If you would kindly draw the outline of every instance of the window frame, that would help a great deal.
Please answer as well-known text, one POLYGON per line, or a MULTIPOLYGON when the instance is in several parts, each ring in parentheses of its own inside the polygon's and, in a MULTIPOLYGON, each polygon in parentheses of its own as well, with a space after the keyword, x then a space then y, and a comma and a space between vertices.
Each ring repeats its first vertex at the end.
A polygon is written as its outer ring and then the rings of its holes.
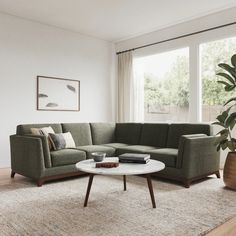
POLYGON ((224 39, 234 37, 236 37, 236 29, 235 24, 231 26, 226 26, 226 27, 213 30, 201 33, 170 41, 139 49, 133 52, 134 59, 136 58, 148 56, 165 52, 178 49, 180 48, 189 47, 189 91, 190 95, 189 100, 189 122, 202 122, 202 86, 201 73, 200 71, 201 67, 200 48, 200 44, 224 39))

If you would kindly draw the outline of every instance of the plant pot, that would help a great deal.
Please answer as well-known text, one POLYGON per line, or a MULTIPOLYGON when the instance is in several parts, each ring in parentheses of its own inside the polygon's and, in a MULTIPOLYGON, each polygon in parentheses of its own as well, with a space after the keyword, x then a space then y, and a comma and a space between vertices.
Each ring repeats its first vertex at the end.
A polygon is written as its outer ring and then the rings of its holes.
POLYGON ((229 152, 227 156, 224 168, 223 175, 223 179, 226 186, 227 187, 231 189, 236 190, 236 152, 229 152))

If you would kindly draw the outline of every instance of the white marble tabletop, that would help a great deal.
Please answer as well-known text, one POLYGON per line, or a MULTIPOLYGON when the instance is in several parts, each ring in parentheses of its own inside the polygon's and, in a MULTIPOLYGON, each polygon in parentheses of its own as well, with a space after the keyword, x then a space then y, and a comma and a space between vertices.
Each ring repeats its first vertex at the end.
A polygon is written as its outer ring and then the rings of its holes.
MULTIPOLYGON (((81 171, 94 174, 109 175, 138 175, 154 173, 164 169, 165 168, 165 164, 159 161, 154 160, 150 160, 147 164, 127 163, 119 163, 119 166, 114 168, 97 168, 95 167, 96 163, 93 159, 89 159, 87 160, 81 161, 76 164, 76 168, 81 171)), ((110 160, 108 156, 106 159, 105 157, 105 161, 114 160, 114 158, 110 156, 110 160)), ((117 160, 118 162, 118 157, 117 160)))

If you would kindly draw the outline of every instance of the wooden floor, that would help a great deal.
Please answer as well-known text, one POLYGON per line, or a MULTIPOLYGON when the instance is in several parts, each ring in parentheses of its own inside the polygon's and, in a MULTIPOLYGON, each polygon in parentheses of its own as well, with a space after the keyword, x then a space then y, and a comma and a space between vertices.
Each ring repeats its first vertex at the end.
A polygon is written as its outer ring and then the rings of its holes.
MULTIPOLYGON (((206 235, 207 236, 236 236, 236 217, 230 219, 226 222, 213 230, 206 235)), ((10 169, 6 168, 2 169, 0 169, 0 187, 7 184, 15 182, 31 182, 31 180, 22 176, 16 174, 14 179, 11 179, 10 176, 10 169)))

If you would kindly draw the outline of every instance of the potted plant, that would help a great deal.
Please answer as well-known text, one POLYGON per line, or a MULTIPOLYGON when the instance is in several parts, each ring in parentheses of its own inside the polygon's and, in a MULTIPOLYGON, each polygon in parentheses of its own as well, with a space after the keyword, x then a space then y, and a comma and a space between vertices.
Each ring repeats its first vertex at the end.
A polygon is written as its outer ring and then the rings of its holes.
MULTIPOLYGON (((226 186, 231 189, 236 190, 236 137, 233 137, 233 131, 236 124, 236 113, 234 108, 236 107, 236 93, 235 97, 231 97, 228 101, 225 102, 223 110, 221 114, 217 116, 217 122, 214 122, 213 124, 221 126, 222 130, 218 133, 219 137, 217 137, 216 145, 218 152, 220 149, 224 150, 228 148, 230 151, 227 156, 224 168, 223 175, 223 179, 226 186)), ((220 63, 218 66, 224 70, 224 72, 217 73, 218 76, 221 76, 221 80, 216 81, 223 85, 226 92, 234 91, 236 87, 236 54, 231 57, 231 65, 223 63, 220 63)))

